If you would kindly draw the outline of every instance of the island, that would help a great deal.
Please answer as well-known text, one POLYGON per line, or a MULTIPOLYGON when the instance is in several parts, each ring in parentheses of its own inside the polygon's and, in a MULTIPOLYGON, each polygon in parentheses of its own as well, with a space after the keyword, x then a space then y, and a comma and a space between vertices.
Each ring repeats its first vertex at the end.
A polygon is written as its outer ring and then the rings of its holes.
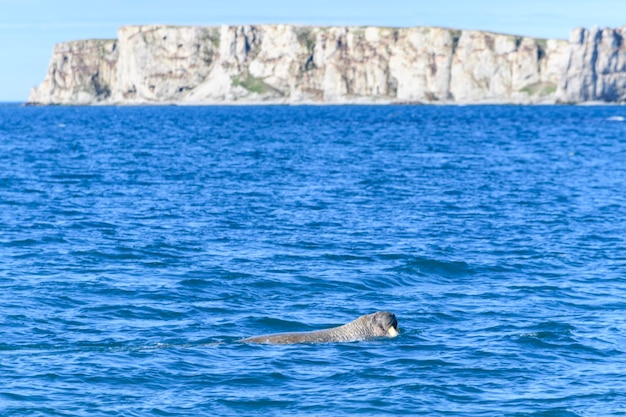
POLYGON ((390 104, 396 103, 451 104, 490 103, 533 104, 578 103, 621 103, 626 101, 626 28, 577 28, 570 33, 569 40, 542 39, 472 30, 462 30, 434 27, 326 27, 279 24, 275 25, 226 25, 219 27, 151 25, 120 27, 117 40, 82 40, 56 44, 45 80, 30 92, 28 104, 38 105, 253 104, 390 104))

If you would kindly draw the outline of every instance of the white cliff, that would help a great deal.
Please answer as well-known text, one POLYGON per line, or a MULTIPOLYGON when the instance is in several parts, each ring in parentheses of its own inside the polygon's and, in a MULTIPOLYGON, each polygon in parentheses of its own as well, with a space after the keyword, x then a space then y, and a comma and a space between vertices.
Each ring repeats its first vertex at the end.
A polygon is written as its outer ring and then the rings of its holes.
POLYGON ((115 83, 117 75, 118 49, 116 41, 104 40, 84 40, 57 44, 54 48, 51 62, 44 82, 38 87, 33 89, 28 101, 43 104, 91 104, 109 101, 111 94, 111 86, 115 83))
POLYGON ((598 101, 611 102, 626 102, 626 41, 626 27, 618 29, 606 29, 593 28, 589 30, 580 28, 571 32, 569 54, 565 74, 562 80, 562 89, 565 101, 572 102, 598 101))
POLYGON ((572 32, 570 41, 546 40, 476 31, 465 31, 427 27, 402 28, 364 27, 310 27, 287 25, 208 27, 130 26, 121 28, 117 40, 92 40, 63 43, 55 47, 47 76, 43 83, 31 91, 28 103, 47 104, 121 104, 168 103, 191 104, 246 103, 399 103, 410 102, 433 103, 541 103, 599 101, 624 101, 626 94, 626 58, 622 41, 626 29, 589 31, 578 29, 572 32))

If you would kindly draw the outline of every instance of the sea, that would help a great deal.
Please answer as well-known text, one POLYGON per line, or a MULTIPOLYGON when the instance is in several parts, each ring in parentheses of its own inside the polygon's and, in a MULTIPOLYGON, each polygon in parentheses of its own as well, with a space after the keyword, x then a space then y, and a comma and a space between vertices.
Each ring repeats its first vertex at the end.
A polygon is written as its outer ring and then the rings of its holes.
POLYGON ((0 416, 540 416, 545 417, 626 416, 626 108, 619 106, 395 106, 237 106, 33 107, 7 103, 0 106, 0 416), (270 333, 317 330, 337 326, 376 311, 393 311, 399 321, 399 337, 348 343, 272 345, 240 343, 241 338, 270 333))

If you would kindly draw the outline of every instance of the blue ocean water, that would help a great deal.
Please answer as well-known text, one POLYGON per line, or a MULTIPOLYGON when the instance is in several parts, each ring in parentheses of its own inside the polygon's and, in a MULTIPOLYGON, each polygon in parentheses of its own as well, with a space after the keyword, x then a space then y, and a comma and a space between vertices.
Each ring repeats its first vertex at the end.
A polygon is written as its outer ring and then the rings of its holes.
POLYGON ((0 105, 0 416, 237 416, 241 415, 602 416, 626 415, 626 126, 623 107, 461 106, 35 107, 0 105), (314 330, 339 325, 377 310, 389 310, 397 315, 401 334, 398 338, 346 344, 270 346, 238 343, 239 338, 273 332, 314 330))

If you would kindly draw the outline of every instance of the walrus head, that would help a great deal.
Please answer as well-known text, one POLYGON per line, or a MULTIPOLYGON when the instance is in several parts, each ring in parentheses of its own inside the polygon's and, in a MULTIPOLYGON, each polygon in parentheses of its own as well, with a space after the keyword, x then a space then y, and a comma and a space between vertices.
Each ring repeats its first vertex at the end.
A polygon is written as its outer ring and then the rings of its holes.
POLYGON ((371 322, 370 324, 377 336, 384 337, 395 337, 399 335, 398 328, 398 324, 396 316, 390 312, 382 311, 384 312, 377 312, 372 314, 368 317, 371 322))

